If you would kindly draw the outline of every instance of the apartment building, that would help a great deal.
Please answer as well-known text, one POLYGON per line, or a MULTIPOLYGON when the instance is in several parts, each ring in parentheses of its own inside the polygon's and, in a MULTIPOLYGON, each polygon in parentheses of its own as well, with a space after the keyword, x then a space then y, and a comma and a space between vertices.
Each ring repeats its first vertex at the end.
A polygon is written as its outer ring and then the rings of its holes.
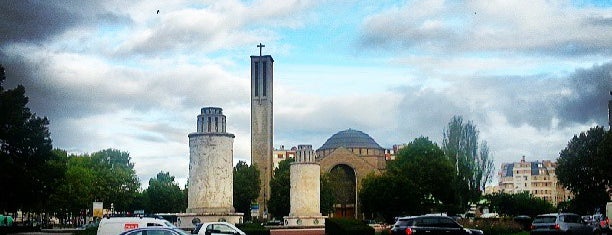
POLYGON ((558 182, 555 170, 557 163, 549 160, 536 161, 530 162, 526 161, 524 155, 520 162, 504 163, 501 166, 499 174, 499 184, 498 191, 512 194, 516 193, 527 192, 537 197, 539 197, 548 201, 555 206, 561 202, 566 201, 572 197, 570 191, 562 187, 558 182))

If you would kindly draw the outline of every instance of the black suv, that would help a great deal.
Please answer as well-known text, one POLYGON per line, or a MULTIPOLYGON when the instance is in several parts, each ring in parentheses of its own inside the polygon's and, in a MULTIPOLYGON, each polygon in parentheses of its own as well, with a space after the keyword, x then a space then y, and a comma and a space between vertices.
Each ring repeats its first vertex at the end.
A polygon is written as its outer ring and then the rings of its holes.
POLYGON ((391 233, 395 235, 417 235, 421 234, 434 235, 440 234, 449 235, 465 235, 469 234, 478 235, 484 234, 481 230, 469 229, 464 228, 449 216, 438 216, 426 215, 424 216, 416 216, 402 217, 398 218, 396 222, 391 229, 391 233))

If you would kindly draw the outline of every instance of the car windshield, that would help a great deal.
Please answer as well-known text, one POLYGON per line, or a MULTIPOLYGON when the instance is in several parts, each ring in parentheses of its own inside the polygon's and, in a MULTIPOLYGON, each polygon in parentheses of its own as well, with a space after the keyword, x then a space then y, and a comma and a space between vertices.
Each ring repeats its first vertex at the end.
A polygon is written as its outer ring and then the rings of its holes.
POLYGON ((539 216, 535 218, 533 222, 534 224, 543 223, 555 223, 556 219, 556 216, 539 216))

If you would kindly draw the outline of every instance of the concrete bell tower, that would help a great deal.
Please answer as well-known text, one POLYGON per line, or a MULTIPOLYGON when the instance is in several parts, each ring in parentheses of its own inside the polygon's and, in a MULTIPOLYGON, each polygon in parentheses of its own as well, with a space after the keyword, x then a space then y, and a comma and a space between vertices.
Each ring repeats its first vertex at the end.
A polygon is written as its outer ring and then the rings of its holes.
POLYGON ((251 56, 251 153, 251 163, 256 165, 260 173, 260 192, 257 201, 259 205, 259 217, 267 216, 267 202, 270 197, 270 182, 273 172, 273 164, 272 160, 273 148, 273 57, 269 55, 261 55, 261 49, 265 46, 260 43, 258 46, 260 49, 260 56, 251 56))

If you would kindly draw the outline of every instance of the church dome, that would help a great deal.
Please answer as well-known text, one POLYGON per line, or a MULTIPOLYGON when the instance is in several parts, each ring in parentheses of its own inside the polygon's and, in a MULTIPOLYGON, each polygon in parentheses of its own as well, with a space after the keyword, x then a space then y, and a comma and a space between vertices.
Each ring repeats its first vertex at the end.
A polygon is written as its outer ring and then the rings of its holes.
POLYGON ((341 131, 331 136, 317 151, 325 150, 330 149, 335 149, 340 147, 351 148, 356 148, 379 149, 383 149, 374 139, 364 132, 352 129, 346 129, 348 130, 341 131))

